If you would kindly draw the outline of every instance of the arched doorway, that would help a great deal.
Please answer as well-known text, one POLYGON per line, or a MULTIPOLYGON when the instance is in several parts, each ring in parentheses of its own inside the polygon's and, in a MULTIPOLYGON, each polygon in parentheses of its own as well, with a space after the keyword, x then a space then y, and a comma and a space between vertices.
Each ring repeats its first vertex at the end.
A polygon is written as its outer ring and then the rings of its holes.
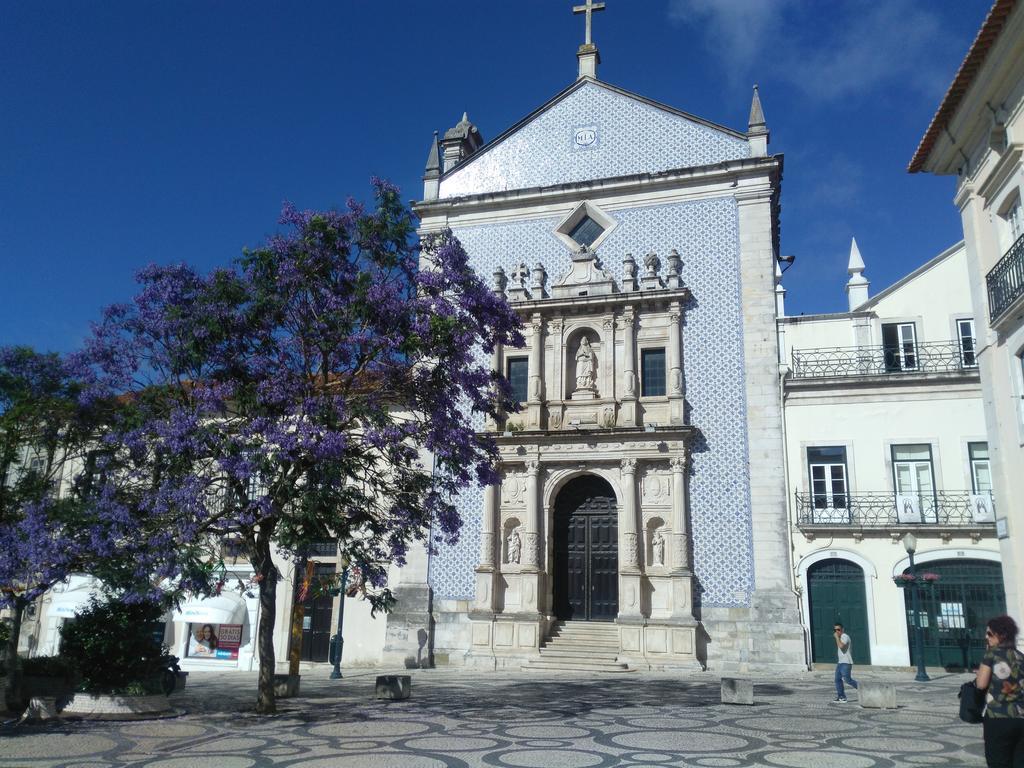
MULTIPOLYGON (((917 574, 932 573, 940 577, 934 585, 919 588, 919 616, 923 635, 925 666, 939 666, 950 670, 976 667, 985 651, 985 627, 989 618, 1006 613, 1005 594, 1000 563, 984 560, 959 558, 927 562, 916 566, 917 574)), ((910 590, 904 589, 909 648, 912 666, 917 664, 910 590)))
POLYGON ((808 595, 812 643, 812 660, 817 663, 835 663, 837 659, 837 649, 833 629, 836 622, 840 622, 851 639, 854 664, 871 664, 867 603, 863 569, 850 561, 834 558, 820 561, 812 565, 807 571, 808 595))
POLYGON ((617 616, 618 562, 617 507, 613 490, 607 482, 599 477, 589 475, 572 479, 558 493, 554 506, 554 533, 553 592, 555 615, 561 619, 611 621, 617 616))

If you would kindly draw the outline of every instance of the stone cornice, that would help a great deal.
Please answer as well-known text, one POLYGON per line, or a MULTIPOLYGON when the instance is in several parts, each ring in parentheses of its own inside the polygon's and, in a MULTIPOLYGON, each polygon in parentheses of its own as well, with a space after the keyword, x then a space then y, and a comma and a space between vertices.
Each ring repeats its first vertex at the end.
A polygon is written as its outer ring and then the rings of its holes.
POLYGON ((666 461, 686 451, 686 442, 697 431, 689 425, 655 427, 651 430, 640 428, 621 428, 581 430, 535 431, 498 435, 487 433, 497 441, 501 464, 523 464, 531 460, 539 460, 543 463, 621 462, 624 451, 628 451, 629 458, 666 461))
POLYGON ((687 287, 675 289, 620 291, 604 294, 559 298, 550 298, 510 302, 510 307, 523 317, 528 317, 533 313, 551 314, 553 312, 577 313, 589 311, 603 307, 623 307, 648 304, 658 304, 676 301, 685 302, 691 295, 687 287))
POLYGON ((713 165, 679 169, 652 174, 647 173, 547 186, 462 196, 426 201, 412 201, 413 212, 422 219, 426 217, 506 207, 511 203, 521 207, 531 205, 544 205, 569 201, 577 201, 588 194, 611 195, 653 191, 687 185, 709 184, 741 178, 749 179, 769 175, 768 189, 773 188, 776 178, 782 174, 783 155, 774 155, 769 157, 734 160, 713 165))

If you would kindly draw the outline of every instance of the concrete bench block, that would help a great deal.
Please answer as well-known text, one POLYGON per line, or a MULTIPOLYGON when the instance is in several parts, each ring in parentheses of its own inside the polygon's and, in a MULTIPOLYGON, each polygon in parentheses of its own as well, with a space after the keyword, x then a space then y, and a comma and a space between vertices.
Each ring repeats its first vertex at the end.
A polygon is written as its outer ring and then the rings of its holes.
POLYGON ((411 676, 407 675, 382 675, 376 677, 376 681, 375 694, 377 699, 394 700, 404 700, 409 698, 411 693, 411 676))
POLYGON ((753 692, 753 682, 749 680, 730 678, 722 678, 721 683, 721 703, 726 704, 753 705, 754 701, 753 692))
POLYGON ((897 709, 896 687, 891 683, 861 681, 858 690, 859 703, 862 708, 897 709))

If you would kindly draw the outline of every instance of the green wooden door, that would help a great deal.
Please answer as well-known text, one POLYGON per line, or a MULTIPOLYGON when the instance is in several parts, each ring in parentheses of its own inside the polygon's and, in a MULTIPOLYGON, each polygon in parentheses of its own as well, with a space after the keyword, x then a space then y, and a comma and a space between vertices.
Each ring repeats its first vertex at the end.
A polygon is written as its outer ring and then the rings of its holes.
MULTIPOLYGON (((930 586, 919 588, 919 614, 923 637, 925 665, 953 670, 969 669, 977 666, 985 651, 984 630, 990 618, 1006 613, 1005 595, 1001 566, 996 562, 960 558, 931 562, 916 566, 918 574, 935 573, 940 578, 930 586)), ((917 665, 910 589, 904 589, 911 665, 917 665)))
POLYGON ((853 563, 840 559, 828 559, 814 564, 807 570, 808 598, 811 626, 812 658, 815 663, 835 663, 837 659, 837 649, 832 629, 836 622, 842 623, 851 640, 854 664, 871 664, 865 583, 862 569, 853 563))

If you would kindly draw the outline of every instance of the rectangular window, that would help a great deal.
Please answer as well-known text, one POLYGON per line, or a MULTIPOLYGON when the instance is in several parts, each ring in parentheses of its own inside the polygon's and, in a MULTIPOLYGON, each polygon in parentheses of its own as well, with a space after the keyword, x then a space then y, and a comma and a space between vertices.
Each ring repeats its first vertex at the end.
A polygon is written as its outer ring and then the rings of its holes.
POLYGON ((992 482, 987 442, 973 442, 968 444, 970 467, 971 465, 972 491, 976 493, 992 492, 992 482))
POLYGON ((516 402, 522 403, 527 401, 528 397, 528 358, 511 358, 507 360, 506 375, 512 389, 512 399, 516 402))
POLYGON ((1004 250, 1009 250, 1015 242, 1024 235, 1024 211, 1019 195, 1015 200, 1010 204, 1002 215, 1005 222, 1004 250))
POLYGON ((927 444, 892 445, 892 454, 895 492, 897 496, 897 507, 903 509, 909 505, 912 512, 915 502, 922 519, 927 522, 936 522, 936 502, 933 464, 931 446, 927 444))
POLYGON ((977 367, 975 329, 973 319, 962 319, 957 321, 957 328, 961 362, 962 366, 967 367, 977 367))
POLYGON ((665 349, 642 349, 641 354, 641 397, 665 396, 666 390, 665 349))
POLYGON ((892 323, 882 325, 883 354, 886 372, 894 372, 916 370, 918 366, 916 344, 916 331, 914 323, 892 323))
POLYGON ((807 452, 812 503, 815 512, 814 517, 815 522, 848 522, 848 496, 846 448, 841 446, 835 447, 808 447, 807 452), (840 519, 836 519, 836 512, 840 510, 840 519))

